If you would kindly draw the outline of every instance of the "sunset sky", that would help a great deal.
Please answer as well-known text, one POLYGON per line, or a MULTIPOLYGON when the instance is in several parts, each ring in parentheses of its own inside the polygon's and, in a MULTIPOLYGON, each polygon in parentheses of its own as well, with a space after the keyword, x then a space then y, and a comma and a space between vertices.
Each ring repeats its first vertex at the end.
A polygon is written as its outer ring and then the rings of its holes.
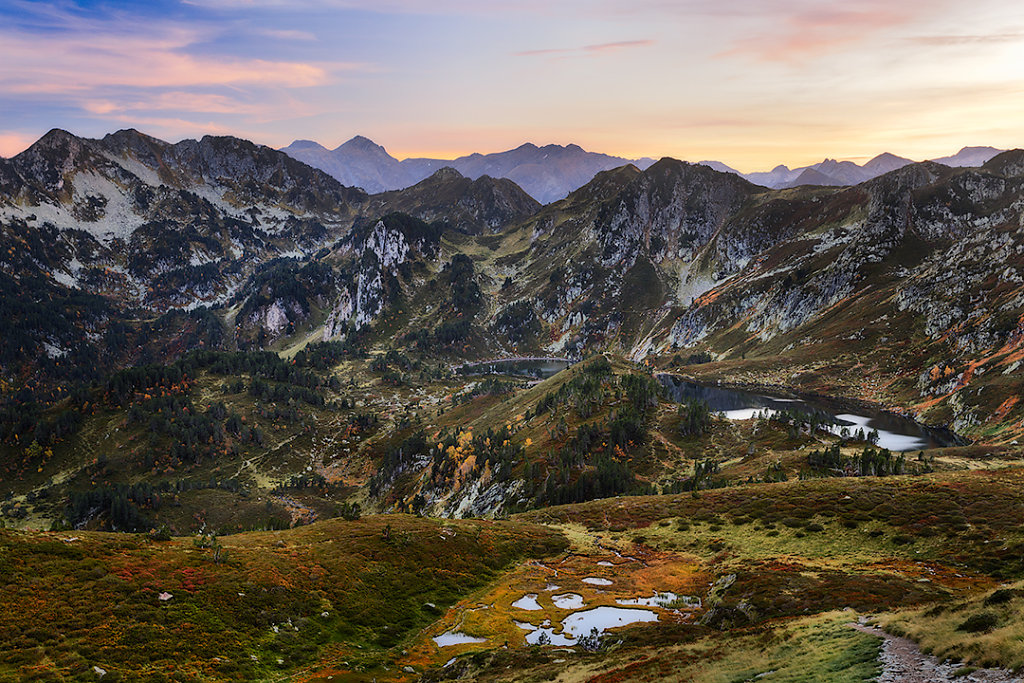
POLYGON ((627 157, 668 156, 689 160, 717 159, 743 171, 764 170, 780 162, 796 167, 831 157, 863 161, 885 150, 918 160, 952 153, 965 145, 1024 146, 1024 3, 995 0, 633 0, 148 0, 144 2, 35 2, 4 0, 0 5, 0 155, 12 156, 54 126, 91 137, 129 126, 170 141, 207 134, 233 134, 279 148, 301 137, 333 147, 358 133, 371 138, 399 158, 499 151, 526 142, 568 144, 627 157))

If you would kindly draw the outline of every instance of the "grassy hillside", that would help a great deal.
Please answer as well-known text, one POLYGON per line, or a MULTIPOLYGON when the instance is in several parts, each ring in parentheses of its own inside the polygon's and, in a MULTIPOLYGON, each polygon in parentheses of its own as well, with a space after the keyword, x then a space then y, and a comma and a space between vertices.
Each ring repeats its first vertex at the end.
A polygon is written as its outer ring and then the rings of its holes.
POLYGON ((162 540, 152 536, 81 532, 58 534, 0 531, 0 559, 5 583, 0 629, 0 680, 77 680, 95 678, 93 666, 108 671, 103 680, 244 680, 276 678, 328 656, 348 659, 351 672, 367 671, 366 678, 394 663, 403 643, 446 611, 446 607, 523 558, 539 558, 561 551, 567 543, 557 532, 526 523, 447 521, 390 515, 348 522, 336 520, 287 531, 162 540))
MULTIPOLYGON (((867 451, 907 474, 1005 466, 1020 462, 1017 447, 980 445, 934 449, 899 459, 822 431, 803 418, 781 416, 744 421, 726 420, 668 400, 646 365, 598 355, 539 382, 516 377, 458 375, 449 366, 416 353, 396 350, 366 355, 338 344, 312 344, 286 360, 269 353, 192 353, 175 364, 146 366, 111 375, 103 385, 32 413, 10 413, 2 455, 0 519, 14 527, 139 531, 165 526, 173 533, 238 531, 281 527, 344 515, 356 504, 366 511, 420 512, 450 516, 485 516, 610 496, 667 493, 836 475, 840 468, 816 465, 825 451, 837 462, 859 462, 867 451)), ((705 366, 690 366, 684 372, 706 372, 705 366)))
POLYGON ((1020 666, 1014 626, 1024 551, 1024 470, 948 471, 919 476, 838 478, 723 487, 669 495, 619 497, 523 512, 510 521, 442 520, 399 515, 319 522, 288 530, 160 540, 161 535, 2 531, 0 561, 6 580, 0 629, 5 642, 0 669, 9 680, 84 678, 97 666, 116 678, 193 680, 276 679, 285 674, 305 680, 440 680, 460 676, 481 680, 647 680, 673 678, 713 681, 746 680, 762 673, 775 680, 862 680, 877 672, 878 639, 848 627, 862 614, 922 639, 926 648, 984 665, 1020 666), (530 645, 525 636, 546 623, 556 626, 576 612, 596 608, 649 609, 658 621, 615 629, 569 649, 530 645), (470 639, 452 646, 433 640, 452 632, 470 639), (631 607, 660 594, 668 601, 631 607))

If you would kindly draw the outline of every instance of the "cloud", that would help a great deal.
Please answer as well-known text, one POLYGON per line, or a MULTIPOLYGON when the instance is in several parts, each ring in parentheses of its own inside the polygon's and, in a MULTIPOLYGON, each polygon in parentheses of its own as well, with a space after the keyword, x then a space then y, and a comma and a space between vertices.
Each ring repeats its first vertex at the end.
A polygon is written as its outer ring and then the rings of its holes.
POLYGON ((0 157, 10 158, 24 150, 34 142, 36 138, 26 134, 15 132, 0 132, 0 157))
POLYGON ((674 10, 658 0, 637 0, 637 5, 631 11, 638 13, 664 12, 681 20, 695 14, 719 19, 727 23, 724 30, 727 46, 716 56, 749 56, 761 61, 798 61, 818 55, 845 49, 852 45, 868 41, 888 31, 917 24, 941 11, 942 5, 950 4, 951 0, 902 0, 898 3, 887 0, 736 0, 727 4, 716 0, 686 0, 677 4, 674 10))
POLYGON ((162 138, 170 138, 199 137, 203 135, 225 135, 242 136, 253 140, 256 136, 239 131, 238 126, 228 126, 211 121, 201 122, 179 117, 141 117, 134 115, 116 115, 108 118, 112 121, 143 130, 160 130, 162 138))
MULTIPOLYGON (((14 0, 17 16, 6 22, 0 8, 0 105, 9 128, 34 132, 35 121, 47 117, 46 128, 57 125, 94 131, 108 129, 112 123, 147 127, 157 136, 192 135, 202 133, 257 132, 259 125, 322 113, 323 100, 306 94, 340 84, 359 73, 377 73, 377 66, 363 63, 279 57, 266 49, 260 55, 225 54, 240 36, 293 41, 315 41, 313 34, 281 28, 248 26, 238 22, 213 22, 196 17, 186 23, 154 16, 145 20, 145 30, 139 28, 140 17, 116 13, 79 12, 60 5, 23 6, 14 0), (54 112, 60 112, 60 121, 51 120, 54 112)), ((31 143, 32 137, 11 135, 0 140, 0 150, 15 152, 31 143)))
MULTIPOLYGON (((152 124, 160 134, 227 131, 204 119, 234 120, 241 124, 309 115, 312 107, 293 98, 290 93, 335 84, 351 74, 377 71, 375 66, 359 63, 234 56, 214 53, 224 27, 199 21, 188 24, 164 20, 151 20, 143 32, 121 16, 84 16, 48 8, 44 14, 26 17, 33 22, 31 29, 13 22, 0 26, 0 105, 8 111, 59 110, 78 113, 88 119, 107 122, 152 124)), ((274 31, 279 39, 307 40, 313 37, 300 31, 274 31)), ((17 147, 18 139, 6 143, 7 148, 17 147)), ((24 123, 32 124, 27 113, 24 123)))
POLYGON ((908 38, 910 42, 927 45, 938 46, 977 45, 1010 43, 1024 41, 1024 33, 1001 33, 999 34, 973 35, 943 35, 919 36, 908 38))
POLYGON ((129 36, 114 34, 31 36, 0 30, 0 62, 18 67, 0 71, 0 90, 9 93, 73 93, 122 86, 142 88, 158 87, 169 88, 258 84, 291 87, 305 87, 326 84, 332 72, 365 69, 365 65, 346 63, 323 64, 259 59, 246 59, 190 54, 188 49, 199 41, 200 35, 185 29, 169 29, 161 36, 129 36))
POLYGON ((186 4, 205 9, 220 10, 252 10, 261 9, 295 11, 340 10, 353 10, 385 14, 435 15, 441 14, 488 15, 510 13, 549 13, 555 6, 548 0, 333 0, 182 0, 186 4))
POLYGON ((587 45, 581 47, 567 48, 556 48, 529 50, 514 53, 515 56, 539 56, 562 55, 568 56, 575 55, 605 53, 624 49, 654 45, 655 41, 648 39, 611 42, 587 45))
POLYGON ((182 91, 170 91, 152 95, 143 94, 139 97, 121 100, 103 99, 91 99, 83 101, 82 105, 85 110, 94 114, 104 115, 118 112, 141 111, 185 111, 199 113, 254 115, 264 110, 263 106, 258 104, 245 104, 237 98, 219 94, 182 91))
POLYGON ((317 40, 316 35, 312 32, 297 30, 275 29, 264 29, 257 32, 259 35, 282 40, 299 41, 305 41, 312 42, 317 40))

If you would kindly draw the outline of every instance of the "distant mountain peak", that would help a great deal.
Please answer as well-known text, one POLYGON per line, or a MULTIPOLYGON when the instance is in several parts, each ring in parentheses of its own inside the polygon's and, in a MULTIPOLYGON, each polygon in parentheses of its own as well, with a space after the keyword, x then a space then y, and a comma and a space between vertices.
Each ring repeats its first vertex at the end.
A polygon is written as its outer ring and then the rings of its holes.
POLYGON ((34 149, 38 150, 43 149, 51 149, 63 147, 71 143, 75 143, 80 142, 80 138, 66 130, 58 128, 53 128, 42 136, 27 149, 34 149))
POLYGON ((75 135, 64 129, 58 128, 52 128, 37 140, 37 143, 43 143, 54 140, 79 139, 75 135))
POLYGON ((895 170, 912 163, 912 160, 886 152, 874 157, 864 164, 862 168, 867 171, 880 175, 895 170))
POLYGON ((324 146, 317 142, 312 140, 300 139, 296 139, 284 149, 295 150, 309 150, 313 149, 318 150, 327 150, 324 146))
POLYGON ((386 149, 365 136, 360 135, 356 135, 335 149, 335 151, 342 150, 356 150, 378 152, 387 154, 386 149))
POLYGON ((725 173, 731 173, 742 176, 740 172, 733 168, 721 162, 712 160, 704 160, 697 163, 711 168, 714 170, 725 173))
POLYGON ((955 167, 974 167, 983 165, 1003 151, 1003 150, 988 146, 965 146, 956 154, 945 157, 934 158, 932 161, 948 166, 955 167))
POLYGON ((509 179, 537 200, 545 204, 563 198, 592 179, 599 172, 633 163, 644 169, 654 162, 649 159, 632 160, 587 151, 577 144, 547 144, 541 147, 532 142, 525 142, 514 149, 486 154, 476 152, 451 160, 424 158, 409 158, 399 161, 387 153, 385 149, 363 136, 357 135, 334 150, 327 150, 297 141, 283 150, 300 160, 328 172, 345 185, 360 187, 371 193, 377 193, 410 187, 432 176, 443 167, 450 167, 466 178, 477 179, 485 175, 495 179, 509 179))
POLYGON ((441 181, 446 181, 463 179, 465 176, 453 167, 449 166, 444 166, 429 176, 428 180, 441 181))
POLYGON ((149 137, 137 129, 129 127, 129 128, 120 129, 112 133, 107 134, 104 138, 117 138, 121 137, 144 138, 149 138, 149 137))

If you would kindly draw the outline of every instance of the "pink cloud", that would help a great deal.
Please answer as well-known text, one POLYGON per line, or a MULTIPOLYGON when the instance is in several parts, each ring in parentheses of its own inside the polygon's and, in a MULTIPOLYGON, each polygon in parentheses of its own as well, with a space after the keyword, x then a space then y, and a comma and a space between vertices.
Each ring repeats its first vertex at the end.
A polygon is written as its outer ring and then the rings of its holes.
POLYGON ((1024 33, 998 33, 996 34, 974 35, 936 35, 916 37, 909 39, 913 42, 926 45, 941 46, 976 45, 1008 43, 1024 41, 1024 33))
MULTIPOLYGON (((17 68, 0 69, 0 91, 16 94, 46 94, 77 93, 115 88, 174 88, 272 86, 291 88, 319 86, 332 82, 339 73, 374 70, 372 65, 350 62, 316 62, 230 57, 197 51, 196 46, 213 44, 218 40, 220 28, 210 24, 166 21, 152 23, 143 31, 137 31, 123 23, 87 18, 57 9, 34 7, 54 30, 46 33, 24 33, 13 27, 0 27, 0 64, 13 65, 17 68)), ((286 40, 316 40, 314 35, 304 31, 267 29, 263 34, 286 40)))
POLYGON ((0 157, 4 157, 8 158, 14 156, 24 150, 34 142, 35 138, 29 135, 13 132, 0 132, 0 157))
POLYGON ((189 87, 257 84, 302 87, 321 85, 329 81, 332 71, 360 69, 362 65, 337 63, 329 65, 256 59, 241 60, 193 55, 186 52, 194 37, 182 34, 154 40, 113 35, 50 39, 0 32, 0 62, 18 65, 18 69, 5 71, 0 76, 0 88, 13 93, 54 92, 72 92, 109 87, 189 87))
MULTIPOLYGON (((45 106, 56 101, 63 107, 77 108, 93 119, 151 128, 156 135, 167 136, 230 132, 220 123, 234 118, 236 133, 240 124, 258 124, 318 113, 316 101, 302 102, 291 94, 307 89, 338 83, 351 74, 374 72, 378 67, 362 63, 235 57, 206 53, 205 48, 216 43, 222 29, 206 24, 185 25, 174 22, 155 22, 142 32, 115 22, 89 19, 56 10, 46 15, 48 25, 60 30, 43 33, 24 33, 13 27, 0 27, 0 66, 0 90, 11 100, 20 99, 27 106, 45 106)), ((6 152, 31 144, 32 138, 10 137, 0 140, 6 152)), ((312 35, 285 30, 277 38, 308 41, 312 35)))
POLYGON ((203 122, 177 117, 142 117, 130 115, 116 115, 109 117, 109 120, 118 122, 134 128, 146 130, 159 130, 161 137, 168 139, 190 137, 199 137, 203 135, 229 135, 247 137, 254 140, 255 135, 247 135, 236 126, 227 126, 210 121, 203 122))
POLYGON ((267 29, 260 31, 260 34, 269 37, 282 40, 303 41, 313 42, 317 40, 316 36, 312 32, 296 30, 283 30, 267 29))
POLYGON ((587 45, 581 47, 565 48, 554 48, 530 50, 513 53, 517 56, 573 55, 589 53, 602 53, 637 47, 644 47, 653 45, 655 41, 648 39, 642 40, 629 40, 587 45))
POLYGON ((768 4, 769 10, 761 16, 768 28, 737 40, 718 56, 748 55, 764 61, 797 61, 812 56, 840 50, 851 44, 861 42, 887 30, 912 24, 923 17, 936 11, 942 0, 903 0, 897 3, 886 0, 849 0, 845 2, 806 2, 796 0, 789 2, 768 4))
POLYGON ((297 9, 334 10, 354 10, 392 14, 448 14, 481 15, 513 13, 549 13, 553 7, 550 0, 346 0, 182 0, 186 4, 217 10, 265 8, 291 11, 297 9))
POLYGON ((266 109, 262 103, 258 105, 246 104, 225 95, 197 93, 182 91, 170 91, 151 96, 146 96, 118 101, 106 99, 91 99, 83 102, 82 107, 88 112, 100 115, 132 111, 185 111, 201 113, 254 115, 266 109))

